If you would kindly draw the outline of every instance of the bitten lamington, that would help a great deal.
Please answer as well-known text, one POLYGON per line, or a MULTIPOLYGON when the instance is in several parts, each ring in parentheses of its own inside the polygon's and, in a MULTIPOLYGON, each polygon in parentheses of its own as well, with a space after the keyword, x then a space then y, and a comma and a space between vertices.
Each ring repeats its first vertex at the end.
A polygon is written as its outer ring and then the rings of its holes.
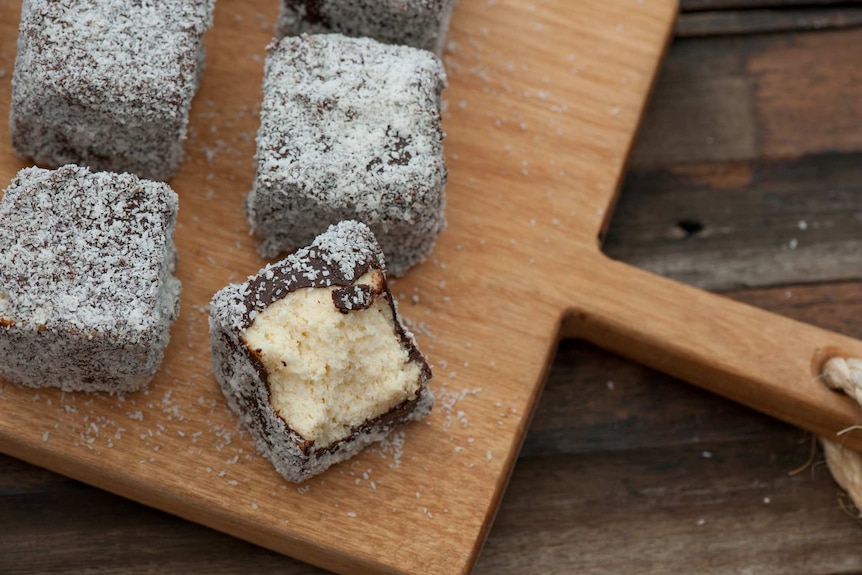
POLYGON ((147 385, 159 367, 169 339, 169 329, 178 312, 180 282, 173 276, 176 254, 172 236, 175 225, 178 196, 165 184, 140 179, 131 174, 96 173, 70 164, 54 171, 35 168, 24 169, 12 180, 0 203, 0 377, 34 387, 56 386, 68 391, 95 391, 118 393, 137 390, 147 385))
POLYGON ((368 224, 384 251, 391 275, 399 276, 427 256, 445 225, 443 192, 447 177, 440 112, 440 95, 445 85, 445 73, 438 58, 426 51, 400 46, 390 46, 368 39, 354 39, 335 34, 286 38, 270 45, 265 70, 261 123, 257 138, 257 175, 245 206, 250 223, 261 239, 260 252, 267 258, 307 245, 330 225, 349 218, 368 224))
POLYGON ((371 443, 382 439, 398 424, 423 418, 432 410, 433 398, 427 384, 432 372, 408 331, 403 328, 394 301, 386 283, 383 255, 366 225, 347 220, 329 228, 312 243, 240 284, 229 285, 214 296, 211 306, 210 329, 214 372, 229 404, 252 434, 258 451, 272 462, 278 472, 291 482, 300 482, 352 456, 371 443))
POLYGON ((168 2, 143 2, 139 0, 28 0, 23 3, 14 73, 10 120, 12 141, 16 153, 48 168, 74 163, 100 170, 128 171, 149 179, 166 180, 176 172, 181 160, 191 101, 197 89, 204 62, 202 35, 211 25, 214 0, 172 0, 168 2))
POLYGON ((400 44, 442 53, 455 0, 283 0, 276 32, 277 37, 298 35, 302 33, 339 33, 353 37, 369 37, 385 43, 400 44))

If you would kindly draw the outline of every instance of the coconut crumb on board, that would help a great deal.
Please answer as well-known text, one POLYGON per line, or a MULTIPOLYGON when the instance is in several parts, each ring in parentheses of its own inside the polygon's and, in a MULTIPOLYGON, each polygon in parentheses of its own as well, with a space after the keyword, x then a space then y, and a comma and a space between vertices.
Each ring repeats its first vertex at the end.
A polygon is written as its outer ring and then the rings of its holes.
POLYGON ((401 461, 404 454, 404 450, 406 431, 401 429, 392 432, 381 441, 367 448, 367 450, 378 455, 383 459, 389 459, 391 456, 391 462, 387 465, 392 468, 399 468, 401 465, 401 461))

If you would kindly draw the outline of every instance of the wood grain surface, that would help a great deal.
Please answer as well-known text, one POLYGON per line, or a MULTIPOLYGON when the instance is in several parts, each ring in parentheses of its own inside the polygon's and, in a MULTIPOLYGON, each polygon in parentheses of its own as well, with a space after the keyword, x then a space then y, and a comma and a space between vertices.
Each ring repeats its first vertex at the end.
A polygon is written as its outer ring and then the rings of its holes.
MULTIPOLYGON (((560 344, 510 484, 474 572, 533 574, 605 573, 716 574, 734 573, 844 575, 862 573, 862 524, 855 520, 816 452, 808 468, 812 444, 810 435, 674 379, 573 339, 560 344)), ((684 278, 704 287, 741 286, 723 294, 739 301, 858 338, 862 336, 862 268, 851 258, 844 267, 830 263, 829 246, 850 246, 859 239, 859 224, 851 218, 859 185, 853 169, 862 150, 855 144, 862 122, 847 122, 847 114, 859 114, 858 106, 811 107, 790 92, 782 99, 780 87, 758 107, 768 117, 774 105, 784 110, 785 132, 792 135, 794 124, 820 129, 817 139, 794 138, 788 154, 778 157, 755 144, 766 139, 765 124, 746 110, 763 89, 744 64, 732 70, 722 65, 726 56, 742 64, 752 55, 775 60, 774 73, 792 84, 805 81, 800 72, 820 63, 819 83, 846 87, 845 71, 829 64, 857 53, 833 27, 811 33, 750 35, 740 38, 678 38, 671 48, 633 154, 632 165, 606 237, 607 252, 629 262, 650 249, 660 252, 649 263, 653 270, 674 276, 681 260, 699 271, 684 278), (775 265, 798 221, 794 205, 808 223, 788 265, 775 265), (723 86, 748 84, 748 90, 707 89, 705 67, 733 78, 723 86), (803 40, 810 49, 801 60, 778 57, 784 46, 803 40), (751 118, 751 139, 741 139, 718 120, 735 125, 740 117, 751 118), (684 219, 697 219, 704 229, 688 232, 677 224, 684 219), (629 224, 638 207, 651 215, 629 224), (741 157, 729 161, 727 153, 736 148, 741 157), (843 122, 844 130, 828 129, 843 122), (745 216, 753 208, 759 217, 745 216)), ((317 574, 323 571, 7 457, 0 457, 0 573, 60 573, 317 574)), ((773 0, 682 0, 682 7, 708 3, 710 9, 815 3, 773 0)), ((0 70, 11 71, 10 53, 0 50, 0 70)))
MULTIPOLYGON (((177 272, 184 285, 182 308, 162 370, 147 392, 120 397, 86 396, 0 385, 0 450, 80 480, 338 572, 462 573, 473 566, 508 478, 552 354, 569 295, 552 283, 579 244, 596 252, 596 235, 618 186, 631 142, 672 26, 676 5, 668 0, 631 5, 626 2, 584 1, 574 10, 559 0, 535 2, 465 0, 458 5, 446 61, 451 83, 447 91, 448 227, 431 259, 393 286, 438 375, 433 384, 438 403, 432 418, 299 488, 286 484, 254 451, 249 439, 229 414, 209 371, 206 305, 214 291, 257 270, 264 263, 256 256, 240 206, 250 186, 264 48, 271 34, 277 3, 222 0, 217 7, 214 29, 207 35, 207 70, 193 106, 186 161, 172 184, 181 198, 176 240, 180 256, 177 272)), ((15 2, 1 2, 0 39, 5 61, 12 59, 19 5, 15 2)), ((0 142, 0 179, 8 181, 23 164, 0 142)), ((8 117, 9 78, 0 90, 0 118, 8 117)))

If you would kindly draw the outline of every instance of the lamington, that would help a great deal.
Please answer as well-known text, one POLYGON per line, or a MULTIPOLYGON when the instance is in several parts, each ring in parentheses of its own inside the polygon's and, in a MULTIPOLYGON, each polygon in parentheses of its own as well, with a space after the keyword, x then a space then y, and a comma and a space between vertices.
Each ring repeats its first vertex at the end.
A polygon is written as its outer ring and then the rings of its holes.
POLYGON ((122 393, 145 388, 159 367, 169 340, 169 330, 178 313, 180 283, 173 274, 177 255, 173 240, 178 196, 165 183, 143 180, 131 174, 95 173, 84 167, 68 165, 53 171, 26 167, 11 181, 0 202, 0 378, 33 387, 58 387, 67 391, 122 393))
POLYGON ((204 63, 203 33, 211 26, 214 0, 172 0, 168 2, 143 2, 139 0, 27 0, 23 3, 14 73, 10 118, 11 139, 16 153, 44 167, 54 168, 71 162, 100 170, 131 172, 148 179, 168 180, 180 165, 192 99, 197 89, 204 63))
POLYGON ((250 431, 257 448, 287 480, 299 483, 354 455, 368 445, 383 439, 396 425, 425 418, 433 407, 433 396, 427 386, 432 372, 409 332, 403 326, 387 284, 384 257, 369 228, 355 221, 345 221, 331 227, 310 245, 267 267, 243 283, 228 285, 212 298, 210 324, 213 372, 231 408, 250 431))
POLYGON ((444 226, 444 189, 447 178, 440 113, 440 96, 447 80, 440 60, 429 52, 403 46, 386 45, 367 38, 355 39, 336 34, 287 37, 270 45, 265 66, 260 128, 257 136, 256 177, 245 208, 251 226, 260 238, 259 252, 270 259, 309 243, 330 225, 351 218, 369 226, 385 253, 390 274, 398 277, 427 256, 444 226))
POLYGON ((369 37, 385 43, 400 44, 442 53, 455 0, 283 0, 276 30, 276 37, 290 36, 305 33, 339 33, 353 37, 369 37))

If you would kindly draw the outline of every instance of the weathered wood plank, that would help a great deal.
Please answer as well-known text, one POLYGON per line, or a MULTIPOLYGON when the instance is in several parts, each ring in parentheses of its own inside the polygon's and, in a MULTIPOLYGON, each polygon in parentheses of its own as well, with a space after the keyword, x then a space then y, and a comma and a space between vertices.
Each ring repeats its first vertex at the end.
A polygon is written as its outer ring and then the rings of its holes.
POLYGON ((824 33, 717 37, 677 40, 668 55, 633 151, 630 167, 637 171, 681 164, 794 159, 807 155, 840 152, 852 153, 862 150, 862 70, 858 65, 858 46, 862 44, 862 28, 824 33))
POLYGON ((640 170, 665 166, 669 164, 749 160, 757 156, 757 125, 753 103, 752 86, 745 72, 745 63, 752 43, 760 38, 726 37, 728 38, 676 40, 669 51, 659 75, 630 158, 629 169, 640 170))
POLYGON ((809 323, 862 340, 862 282, 811 285, 791 285, 766 289, 754 289, 730 292, 726 295, 738 301, 775 312, 797 320, 809 323))
POLYGON ((629 172, 606 235, 604 251, 612 257, 686 283, 714 290, 794 283, 859 280, 862 276, 862 154, 840 154, 807 157, 795 162, 745 162, 687 165, 652 171, 637 170, 629 172))
POLYGON ((848 4, 847 0, 680 0, 680 8, 682 12, 688 12, 710 10, 741 10, 771 7, 804 6, 822 6, 848 4))
POLYGON ((322 574, 326 572, 239 540, 4 456, 0 456, 0 476, 5 478, 0 497, 0 550, 0 573, 25 575, 49 573, 105 575, 111 573, 138 574, 165 573, 210 574, 248 573, 298 575, 322 574), (9 477, 17 478, 15 484, 9 485, 9 477))
POLYGON ((789 37, 787 42, 777 43, 750 56, 747 69, 756 87, 755 98, 761 155, 767 158, 793 158, 824 151, 837 152, 856 152, 862 150, 862 70, 859 64, 860 44, 862 31, 857 29, 823 34, 797 34, 789 37))
MULTIPOLYGON (((131 415, 124 400, 108 397, 88 398, 86 409, 65 409, 59 394, 47 391, 37 400, 32 392, 5 384, 0 421, 3 450, 101 487, 340 572, 457 573, 471 566, 503 490, 525 426, 517 416, 498 426, 496 402, 520 414, 531 408, 565 304, 561 292, 551 289, 540 308, 535 307, 535 285, 553 288, 568 271, 555 258, 594 249, 602 212, 623 168, 623 162, 675 17, 676 2, 651 0, 633 11, 627 1, 584 0, 574 12, 564 0, 528 5, 516 0, 461 1, 449 37, 456 48, 447 54, 450 83, 446 96, 452 103, 445 117, 447 155, 453 160, 448 197, 449 226, 429 262, 399 282, 399 289, 418 295, 409 315, 424 323, 435 338, 425 349, 434 360, 458 367, 458 390, 484 387, 481 397, 469 400, 471 427, 449 426, 442 409, 411 430, 404 457, 416 465, 390 465, 378 458, 374 471, 375 487, 357 488, 352 473, 334 473, 312 481, 313 495, 288 489, 262 458, 243 459, 252 447, 246 434, 222 452, 218 430, 236 425, 211 377, 205 315, 199 313, 217 289, 260 266, 242 216, 242 194, 251 187, 253 142, 239 136, 254 133, 258 120, 248 111, 260 102, 261 55, 270 38, 277 1, 219 2, 212 30, 207 33, 207 69, 193 107, 183 170, 170 182, 182 199, 176 238, 184 301, 163 366, 149 388, 154 399, 128 398, 137 402, 131 415), (567 220, 544 248, 545 230, 527 223, 555 215, 567 220), (580 196, 545 194, 546 190, 568 190, 567 173, 578 173, 580 196), (469 463, 453 464, 453 445, 469 445, 469 463), (570 55, 584 68, 574 83, 570 55), (110 439, 121 424, 124 431, 122 445, 110 439), (540 85, 548 98, 528 95, 540 85), (572 156, 570 149, 589 149, 586 155, 572 156), (512 144, 515 154, 507 155, 502 147, 512 144), (498 130, 493 119, 506 119, 498 130)), ((0 11, 0 52, 13 53, 19 2, 5 2, 10 9, 0 11)), ((10 178, 20 163, 0 136, 0 170, 10 178)), ((9 106, 9 78, 0 83, 0 109, 9 106)), ((0 112, 0 133, 5 131, 6 112, 0 112)))
POLYGON ((698 445, 704 443, 746 442, 755 438, 795 436, 802 438, 804 434, 784 424, 741 407, 729 401, 579 341, 565 339, 561 344, 521 452, 522 457, 599 453, 603 452, 698 445))
POLYGON ((677 38, 729 35, 736 35, 787 32, 804 31, 820 31, 830 29, 848 29, 862 26, 862 9, 842 7, 844 8, 746 10, 694 12, 682 14, 678 20, 675 29, 675 34, 677 38))
MULTIPOLYGON (((795 566, 810 574, 843 572, 861 566, 856 552, 859 527, 839 512, 839 494, 822 466, 792 477, 788 473, 808 458, 808 445, 792 438, 682 446, 575 456, 521 459, 475 573, 523 573, 620 572, 637 567, 637 572, 688 573, 727 573, 754 566, 762 573, 782 573, 795 566)), ((169 572, 193 574, 282 573, 288 575, 317 575, 325 572, 58 476, 46 492, 1 499, 3 524, 15 523, 15 529, 4 529, 0 536, 5 552, 0 555, 0 572, 25 575, 41 573, 138 573, 169 572)))
POLYGON ((789 438, 782 442, 773 440, 710 444, 563 457, 534 458, 519 462, 475 574, 662 573, 731 573, 754 572, 762 574, 806 573, 815 574, 858 573, 862 568, 862 555, 858 554, 860 526, 841 515, 838 490, 822 465, 793 477, 788 473, 807 458, 808 446, 789 438))

